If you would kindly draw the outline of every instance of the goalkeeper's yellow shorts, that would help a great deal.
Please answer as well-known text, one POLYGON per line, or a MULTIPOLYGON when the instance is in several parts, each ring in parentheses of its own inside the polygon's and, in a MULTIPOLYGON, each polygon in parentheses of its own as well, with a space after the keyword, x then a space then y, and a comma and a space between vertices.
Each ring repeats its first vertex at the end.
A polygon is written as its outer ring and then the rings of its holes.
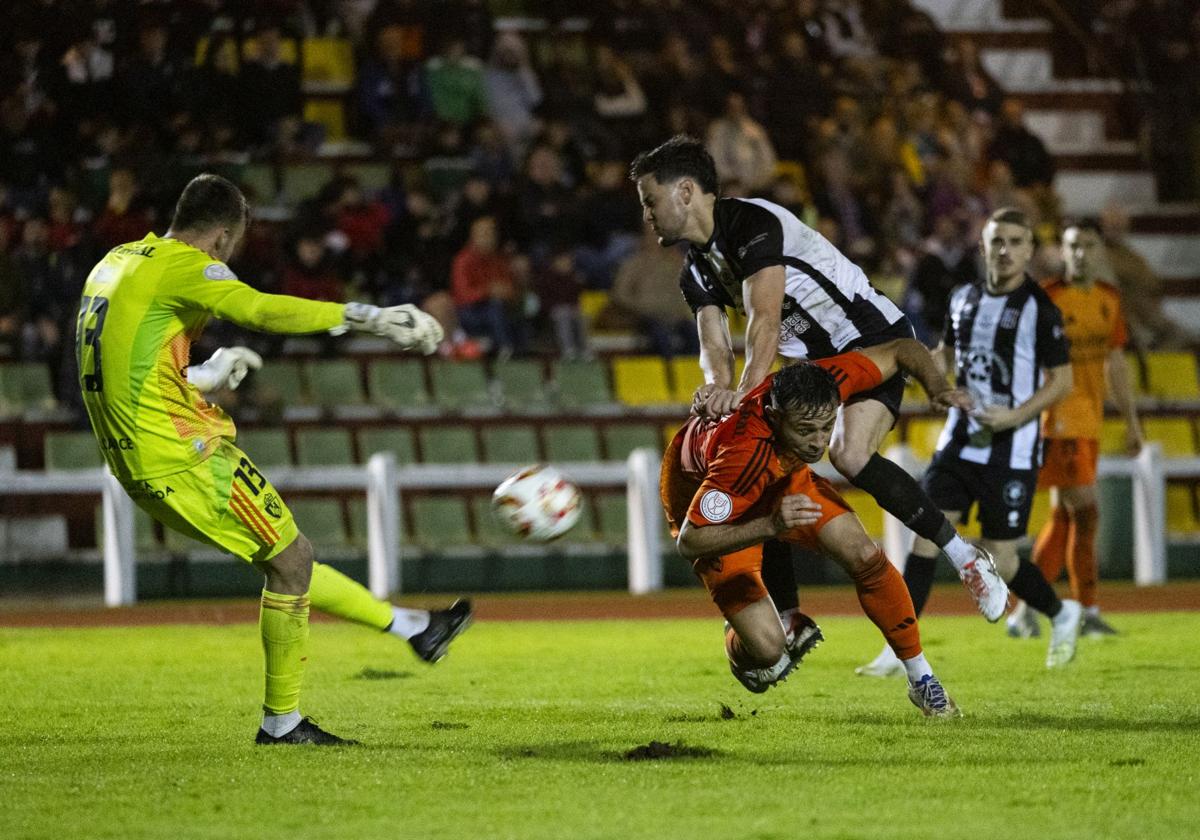
POLYGON ((244 453, 228 440, 223 440, 210 457, 191 469, 165 477, 124 483, 124 487, 136 504, 165 526, 200 542, 214 546, 249 562, 270 560, 293 542, 299 533, 291 513, 278 493, 244 453))

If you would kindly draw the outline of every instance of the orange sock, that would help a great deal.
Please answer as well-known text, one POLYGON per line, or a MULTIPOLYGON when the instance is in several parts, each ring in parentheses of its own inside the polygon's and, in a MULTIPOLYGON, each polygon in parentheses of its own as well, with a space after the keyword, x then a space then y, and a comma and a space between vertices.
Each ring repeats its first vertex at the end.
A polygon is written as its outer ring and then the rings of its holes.
POLYGON ((1083 508, 1076 508, 1071 515, 1070 539, 1067 544, 1067 568, 1072 596, 1086 607, 1093 606, 1097 603, 1098 576, 1098 563, 1095 550, 1095 544, 1098 521, 1098 509, 1094 506, 1083 508))
POLYGON ((864 612, 882 632, 895 653, 902 660, 910 659, 922 653, 915 610, 903 578, 880 549, 862 570, 853 576, 859 600, 864 612))
POLYGON ((1062 572, 1067 553, 1069 535, 1071 523, 1068 512, 1064 506, 1058 504, 1052 508, 1052 517, 1043 525, 1033 548, 1033 560, 1048 582, 1052 584, 1058 580, 1062 572))

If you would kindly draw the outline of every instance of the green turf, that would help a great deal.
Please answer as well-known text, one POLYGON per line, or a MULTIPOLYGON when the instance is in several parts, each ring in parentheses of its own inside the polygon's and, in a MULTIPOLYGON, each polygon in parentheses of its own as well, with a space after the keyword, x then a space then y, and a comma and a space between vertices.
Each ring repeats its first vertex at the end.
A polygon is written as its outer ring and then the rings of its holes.
POLYGON ((719 621, 479 624, 433 669, 392 639, 340 624, 315 625, 303 707, 336 732, 367 742, 353 749, 254 748, 260 678, 257 631, 253 625, 86 630, 1 630, 0 838, 605 838, 1028 837, 1194 837, 1200 818, 1200 706, 1200 614, 1115 615, 1122 638, 1083 642, 1078 660, 1064 673, 1045 673, 1042 641, 1014 642, 978 619, 934 617, 924 627, 927 653, 967 716, 958 721, 925 721, 904 697, 903 682, 855 678, 851 667, 877 653, 878 635, 862 618, 824 621, 828 642, 781 688, 757 697, 737 687, 724 666, 719 621), (716 751, 711 757, 635 762, 621 754, 653 739, 716 751), (723 720, 722 703, 736 715, 723 720))

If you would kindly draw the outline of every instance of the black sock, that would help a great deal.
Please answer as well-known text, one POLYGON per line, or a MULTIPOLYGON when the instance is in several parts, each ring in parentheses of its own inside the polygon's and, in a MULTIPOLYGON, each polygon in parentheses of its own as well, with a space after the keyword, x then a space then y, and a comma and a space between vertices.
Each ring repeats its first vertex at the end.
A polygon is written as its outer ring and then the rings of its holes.
POLYGON ((907 557, 904 574, 904 579, 914 606, 915 613, 919 616, 929 597, 934 580, 937 558, 925 557, 910 553, 907 557))
POLYGON ((795 573, 792 560, 792 552, 790 544, 777 540, 770 540, 763 543, 763 557, 761 574, 764 585, 776 608, 780 612, 798 607, 799 603, 795 573))
POLYGON ((1062 603, 1039 569, 1026 560, 1020 559, 1016 573, 1008 583, 1010 590, 1033 608, 1051 618, 1057 615, 1062 607, 1062 603))
POLYGON ((945 546, 956 533, 945 517, 917 481, 898 465, 875 453, 860 472, 850 479, 850 483, 870 494, 884 510, 890 513, 920 537, 932 541, 940 547, 945 546))

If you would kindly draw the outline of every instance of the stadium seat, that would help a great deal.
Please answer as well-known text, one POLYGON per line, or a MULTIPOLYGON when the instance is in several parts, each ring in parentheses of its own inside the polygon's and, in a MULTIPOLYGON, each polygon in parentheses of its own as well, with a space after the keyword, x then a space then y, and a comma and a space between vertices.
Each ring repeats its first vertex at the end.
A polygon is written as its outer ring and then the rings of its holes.
POLYGON ((672 422, 663 425, 661 428, 662 434, 662 442, 664 449, 668 446, 682 427, 682 424, 678 422, 672 422))
POLYGON ((1196 453, 1192 424, 1189 419, 1182 417, 1147 417, 1142 422, 1145 440, 1159 442, 1166 457, 1190 457, 1196 453))
POLYGON ((543 441, 546 460, 552 463, 560 462, 600 461, 600 448, 597 433, 593 426, 581 424, 554 424, 543 427, 543 441))
POLYGON ((603 431, 607 460, 625 460, 634 449, 646 447, 661 453, 663 448, 658 428, 650 424, 631 424, 621 423, 607 426, 603 431))
POLYGON ((584 361, 559 361, 554 370, 554 383, 559 405, 564 409, 585 410, 591 408, 611 406, 613 399, 604 365, 599 361, 588 360, 584 361))
POLYGON ((619 401, 627 405, 639 406, 671 404, 675 401, 667 379, 667 371, 663 358, 656 356, 638 356, 613 358, 612 365, 614 391, 619 401))
POLYGON ((331 142, 337 142, 345 140, 347 136, 345 106, 340 100, 323 97, 306 97, 303 108, 303 121, 321 126, 324 130, 324 140, 331 142))
POLYGON ((853 509, 862 523, 868 535, 877 540, 882 539, 884 528, 884 513, 875 500, 866 492, 855 489, 839 489, 840 493, 844 499, 853 509))
POLYGON ((580 294, 579 304, 580 312, 585 322, 591 322, 609 305, 609 292, 602 290, 583 290, 580 294))
POLYGON ((294 497, 285 499, 298 528, 317 548, 344 548, 350 545, 345 525, 340 501, 336 499, 294 497))
POLYGON ((252 374, 255 391, 260 403, 267 405, 276 405, 286 407, 294 405, 307 405, 312 402, 303 376, 300 362, 290 359, 272 359, 265 362, 262 370, 252 374))
POLYGON ((44 443, 45 469, 50 470, 72 470, 100 468, 105 464, 95 436, 92 432, 75 432, 71 431, 57 432, 46 432, 44 443))
POLYGON ((545 411, 549 405, 543 381, 541 362, 530 360, 510 360, 494 365, 493 369, 505 407, 508 411, 517 413, 545 411))
POLYGON ((0 366, 0 414, 17 414, 33 410, 43 410, 53 408, 56 403, 51 382, 49 368, 45 363, 7 363, 0 366))
POLYGON ((466 504, 463 498, 455 496, 416 496, 409 501, 412 518, 411 541, 416 545, 426 549, 436 549, 448 547, 472 545, 474 541, 470 532, 466 504))
POLYGON ((294 206, 305 200, 313 197, 332 180, 332 172, 329 166, 325 164, 290 164, 283 171, 282 193, 286 202, 289 206, 294 206))
POLYGON ((348 405, 362 405, 365 401, 365 396, 362 386, 359 366, 357 362, 350 360, 322 360, 305 363, 305 371, 308 388, 314 402, 322 407, 331 408, 348 405))
POLYGON ((301 45, 303 80, 307 85, 316 85, 330 89, 337 88, 348 89, 353 85, 355 77, 355 67, 352 43, 348 39, 325 37, 306 37, 301 45))
POLYGON ((1136 396, 1150 396, 1147 380, 1146 367, 1142 357, 1137 352, 1129 351, 1125 355, 1132 386, 1136 396))
POLYGON ((347 465, 355 463, 349 429, 334 427, 303 427, 295 429, 295 438, 297 461, 300 466, 347 465))
POLYGON ((439 425, 422 427, 418 434, 421 450, 421 462, 427 464, 453 464, 476 463, 480 460, 474 431, 470 426, 460 425, 439 425))
POLYGON ((253 205, 270 205, 274 204, 278 191, 278 186, 276 182, 275 168, 269 164, 253 163, 244 167, 240 174, 238 181, 253 205))
POLYGON ((1172 483, 1167 485, 1166 502, 1166 523, 1168 532, 1175 533, 1191 533, 1200 532, 1200 519, 1197 515, 1195 488, 1193 484, 1178 484, 1172 483))
POLYGON ((539 452, 536 430, 529 425, 500 425, 484 427, 481 431, 484 461, 488 463, 523 464, 539 463, 541 459, 539 452))
POLYGON ((287 430, 279 428, 250 428, 252 429, 239 429, 235 443, 250 459, 257 467, 288 466, 293 464, 287 430))
POLYGON ((370 362, 368 369, 368 379, 371 403, 400 413, 422 411, 427 411, 433 404, 426 386, 424 365, 418 359, 381 359, 370 362))
POLYGON ((430 379, 433 386, 433 395, 435 403, 444 410, 457 411, 495 407, 488 385, 486 374, 481 363, 473 362, 451 361, 438 359, 431 362, 430 379))
POLYGON ((595 496, 595 508, 599 518, 597 533, 601 540, 611 545, 625 546, 628 541, 628 509, 626 497, 619 493, 602 493, 595 496))
POLYGON ((1027 533, 1034 538, 1049 519, 1051 506, 1050 501, 1050 495, 1048 490, 1036 490, 1034 496, 1027 528, 1027 533))
POLYGON ((475 540, 478 544, 490 547, 497 547, 517 544, 521 542, 520 538, 502 525, 493 513, 490 496, 475 495, 471 500, 471 511, 473 515, 475 540))
POLYGON ((704 384, 704 375, 699 364, 699 357, 673 357, 668 364, 672 388, 672 402, 690 405, 696 389, 704 384))
POLYGON ((370 456, 379 452, 388 451, 394 453, 398 464, 403 465, 416 463, 415 449, 412 429, 402 426, 374 427, 360 429, 357 434, 359 454, 362 462, 366 463, 370 456))
POLYGON ((1191 352, 1176 352, 1154 351, 1146 355, 1147 390, 1153 396, 1160 399, 1175 400, 1191 400, 1200 399, 1200 385, 1195 354, 1191 352))
POLYGON ((1123 420, 1109 419, 1103 419, 1100 441, 1100 455, 1121 456, 1126 455, 1125 446, 1125 437, 1126 425, 1123 420))
POLYGON ((908 421, 906 429, 906 442, 918 459, 929 461, 936 449, 937 442, 944 425, 944 420, 937 418, 914 418, 908 421))

